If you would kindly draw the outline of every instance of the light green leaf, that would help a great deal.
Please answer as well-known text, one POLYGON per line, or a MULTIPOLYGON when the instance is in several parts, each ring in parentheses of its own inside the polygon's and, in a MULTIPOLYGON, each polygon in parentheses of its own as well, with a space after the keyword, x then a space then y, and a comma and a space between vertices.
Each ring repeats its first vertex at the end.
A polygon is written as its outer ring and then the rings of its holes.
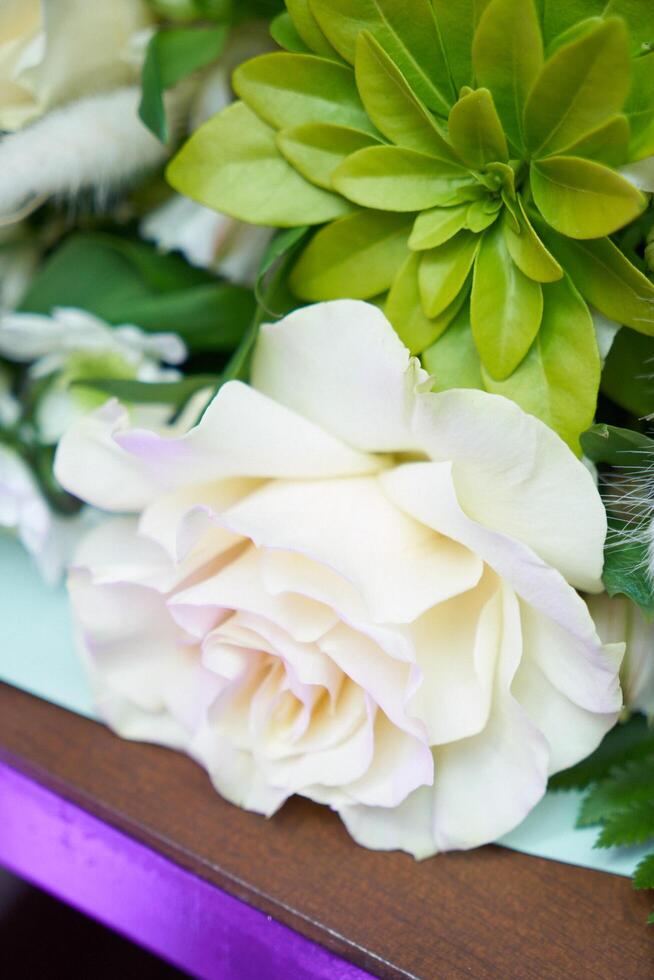
POLYGON ((623 328, 617 333, 606 360, 602 376, 602 390, 605 395, 627 411, 639 418, 654 414, 654 337, 640 334, 629 328, 623 328))
POLYGON ((290 16, 287 12, 282 12, 273 19, 270 25, 270 34, 274 41, 282 48, 289 52, 296 53, 310 53, 310 49, 304 42, 300 36, 290 16))
POLYGON ((436 19, 445 50, 450 72, 457 92, 462 86, 472 84, 473 77, 472 58, 472 46, 474 33, 490 0, 432 0, 435 12, 436 19))
POLYGON ((382 210, 411 212, 456 202, 458 189, 469 182, 468 174, 462 170, 418 152, 393 146, 375 146, 358 151, 344 161, 332 174, 333 187, 350 200, 359 205, 382 210))
POLYGON ((313 183, 329 190, 333 190, 332 173, 346 158, 360 149, 374 145, 378 142, 372 135, 344 127, 321 123, 294 126, 277 133, 277 145, 283 155, 301 175, 313 183))
POLYGON ((425 211, 417 216, 409 240, 409 247, 417 251, 434 248, 449 240, 466 226, 466 221, 469 205, 461 203, 461 205, 444 208, 440 207, 425 211))
POLYGON ((369 117, 382 134, 398 145, 432 155, 443 161, 458 162, 454 152, 439 131, 432 116, 410 87, 393 61, 369 32, 362 32, 357 38, 355 71, 358 90, 369 117))
POLYGON ((462 97, 452 108, 449 118, 449 137, 458 155, 473 169, 480 170, 488 163, 499 161, 508 161, 508 146, 489 89, 480 88, 462 97))
POLYGON ((631 132, 630 153, 630 160, 638 160, 654 154, 654 52, 646 56, 634 60, 632 64, 632 86, 624 110, 628 118, 631 132))
POLYGON ((607 0, 537 0, 537 5, 540 9, 543 23, 543 33, 547 45, 577 23, 593 16, 599 16, 603 14, 607 4, 607 0))
POLYGON ((227 38, 227 28, 223 26, 200 27, 191 26, 162 30, 153 35, 148 44, 141 77, 142 93, 138 111, 142 121, 163 143, 169 140, 169 129, 166 117, 163 96, 165 90, 174 86, 187 76, 216 60, 223 48, 227 38))
POLYGON ((492 225, 498 219, 502 206, 502 200, 477 200, 467 206, 465 227, 471 231, 476 233, 480 233, 492 225))
POLYGON ((167 167, 167 180, 176 190, 208 207, 254 224, 287 227, 322 223, 343 215, 352 209, 345 200, 306 181, 283 157, 276 146, 275 131, 258 118, 244 103, 236 102, 201 126, 191 137, 167 167))
POLYGON ((645 210, 647 203, 645 196, 623 177, 601 164, 581 158, 560 156, 541 160, 532 165, 530 173, 531 188, 536 205, 547 222, 564 235, 577 239, 594 239, 606 236, 623 227, 636 218, 645 210))
POLYGON ((324 35, 311 11, 308 0, 285 0, 286 7, 299 36, 307 47, 312 51, 321 56, 334 59, 339 59, 338 55, 324 35))
POLYGON ((466 298, 466 292, 462 290, 452 303, 438 317, 431 319, 426 317, 422 308, 418 278, 420 262, 420 255, 410 254, 398 272, 391 288, 386 302, 385 313, 403 342, 413 354, 418 354, 433 343, 442 335, 459 311, 466 298))
POLYGON ((600 361, 592 318, 585 303, 568 278, 543 287, 544 304, 542 322, 536 338, 523 361, 505 381, 497 382, 484 371, 484 381, 488 391, 503 395, 519 404, 525 411, 541 419, 564 439, 575 453, 580 454, 579 438, 592 422, 596 408, 600 374, 600 361))
POLYGON ((654 440, 634 430, 621 428, 605 424, 598 424, 592 426, 582 434, 580 442, 585 456, 593 462, 598 463, 605 463, 622 469, 626 467, 642 467, 644 453, 651 458, 654 453, 654 440))
POLYGON ((522 124, 525 103, 529 92, 542 67, 543 61, 543 47, 540 25, 532 0, 494 0, 486 9, 480 20, 474 39, 473 50, 473 62, 477 83, 490 89, 505 131, 512 143, 521 149, 524 143, 522 124))
POLYGON ((650 336, 654 335, 654 286, 622 253, 609 238, 585 241, 576 241, 556 234, 540 223, 537 230, 555 256, 569 274, 585 299, 609 318, 650 336))
POLYGON ((585 36, 559 49, 545 64, 532 88, 525 107, 524 124, 525 141, 533 157, 540 157, 566 149, 621 110, 630 87, 630 65, 628 37, 623 21, 615 18, 604 22, 585 36))
POLYGON ((396 64, 415 93, 431 109, 445 115, 454 96, 442 46, 430 0, 413 0, 409 17, 406 8, 406 0, 310 0, 310 6, 324 33, 346 61, 354 65, 357 36, 363 30, 370 31, 396 64))
POLYGON ((358 95, 353 72, 349 67, 314 55, 295 54, 284 52, 272 52, 244 62, 234 72, 233 85, 236 92, 259 117, 277 129, 308 123, 320 122, 346 126, 368 132, 374 130, 358 95))
POLYGON ((542 286, 524 275, 511 259, 504 237, 501 225, 497 224, 484 235, 475 266, 471 300, 471 317, 473 336, 484 367, 493 379, 500 381, 510 376, 526 355, 540 327, 543 310, 542 286))
POLYGON ((386 291, 391 285, 399 268, 407 256, 407 244, 412 222, 407 216, 387 212, 359 211, 319 230, 301 256, 291 275, 291 287, 299 298, 314 301, 342 298, 368 299, 386 291))
POLYGON ((430 318, 438 316, 454 301, 463 288, 476 257, 480 242, 480 237, 466 231, 461 231, 458 235, 436 248, 422 254, 419 272, 419 282, 421 299, 424 312, 430 318))
POLYGON ((613 117, 588 134, 576 143, 570 146, 566 152, 568 156, 587 158, 614 168, 618 168, 626 163, 629 158, 630 127, 625 115, 618 115, 613 117))
POLYGON ((510 255, 517 267, 529 278, 542 283, 553 282, 562 278, 563 272, 561 267, 544 245, 534 230, 525 211, 522 199, 519 197, 517 218, 520 230, 516 232, 513 223, 508 217, 508 212, 504 215, 503 228, 506 244, 510 255))
POLYGON ((433 391, 441 391, 458 388, 484 389, 481 371, 481 363, 471 332, 469 307, 466 303, 449 328, 438 340, 423 353, 421 359, 424 367, 434 379, 433 391))

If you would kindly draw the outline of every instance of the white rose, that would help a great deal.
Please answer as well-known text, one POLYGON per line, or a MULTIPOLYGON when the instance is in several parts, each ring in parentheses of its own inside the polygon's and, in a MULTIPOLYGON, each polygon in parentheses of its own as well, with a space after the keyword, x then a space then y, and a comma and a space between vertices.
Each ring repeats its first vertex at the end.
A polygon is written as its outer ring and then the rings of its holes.
MULTIPOLYGON (((7 313, 0 317, 0 355, 17 362, 30 363, 30 373, 33 378, 53 378, 38 402, 36 420, 40 438, 47 443, 56 443, 74 417, 106 401, 106 396, 84 389, 69 386, 73 380, 88 378, 108 378, 131 379, 150 382, 173 380, 179 377, 178 372, 162 366, 162 362, 178 365, 186 359, 186 346, 175 333, 149 333, 130 325, 112 327, 86 311, 67 308, 54 309, 52 316, 27 313, 7 313)), ((169 415, 170 410, 143 406, 139 408, 140 424, 157 424, 169 415)))
POLYGON ((502 397, 466 390, 430 394, 428 380, 380 312, 369 304, 341 301, 309 307, 262 329, 253 367, 253 388, 235 381, 223 387, 196 428, 176 439, 129 428, 127 413, 115 403, 75 423, 60 445, 55 472, 65 487, 101 508, 140 515, 112 521, 85 540, 70 580, 71 596, 101 711, 121 734, 184 748, 205 765, 219 791, 235 803, 270 814, 295 792, 337 809, 355 839, 374 848, 402 848, 418 856, 490 842, 519 823, 543 795, 548 775, 588 755, 615 721, 622 704, 617 674, 623 647, 602 647, 586 605, 575 590, 600 591, 606 516, 591 474, 551 430, 502 397))
POLYGON ((625 706, 629 711, 641 711, 654 722, 654 622, 648 621, 638 607, 624 596, 610 597, 604 594, 588 598, 588 604, 602 640, 607 643, 625 642, 626 646, 621 675, 625 706))
POLYGON ((147 4, 139 0, 4 0, 0 14, 0 130, 16 130, 54 107, 87 95, 108 90, 135 81, 139 70, 130 56, 130 44, 135 34, 151 22, 147 4))

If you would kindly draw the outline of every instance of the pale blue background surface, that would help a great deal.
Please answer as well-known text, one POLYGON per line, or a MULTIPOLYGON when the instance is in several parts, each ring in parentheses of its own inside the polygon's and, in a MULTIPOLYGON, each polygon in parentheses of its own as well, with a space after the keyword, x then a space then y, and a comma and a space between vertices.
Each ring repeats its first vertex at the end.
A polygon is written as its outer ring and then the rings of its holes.
MULTIPOLYGON (((52 589, 43 584, 35 567, 17 541, 0 535, 0 679, 79 714, 94 718, 92 698, 82 667, 75 654, 69 612, 64 588, 52 589)), ((575 793, 548 794, 521 826, 501 839, 500 843, 525 853, 629 876, 648 848, 623 849, 612 851, 597 850, 592 847, 598 833, 593 829, 578 830, 574 828, 579 795, 575 793)))

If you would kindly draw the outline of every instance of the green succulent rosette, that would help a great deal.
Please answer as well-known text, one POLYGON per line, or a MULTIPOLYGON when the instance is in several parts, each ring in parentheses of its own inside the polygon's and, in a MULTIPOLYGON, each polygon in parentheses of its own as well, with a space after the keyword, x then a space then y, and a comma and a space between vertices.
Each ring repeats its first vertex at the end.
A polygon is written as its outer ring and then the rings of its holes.
POLYGON ((641 263, 624 254, 612 236, 641 217, 649 200, 619 169, 654 154, 654 4, 649 0, 348 0, 286 0, 287 11, 274 21, 273 36, 287 50, 259 56, 236 69, 233 84, 240 99, 197 131, 169 166, 168 177, 175 188, 208 206, 252 223, 282 227, 321 226, 308 241, 290 275, 291 289, 302 302, 348 297, 379 301, 404 342, 433 375, 436 389, 473 386, 508 396, 552 426, 578 451, 578 436, 593 421, 601 369, 592 310, 643 334, 654 335, 654 288, 641 263))

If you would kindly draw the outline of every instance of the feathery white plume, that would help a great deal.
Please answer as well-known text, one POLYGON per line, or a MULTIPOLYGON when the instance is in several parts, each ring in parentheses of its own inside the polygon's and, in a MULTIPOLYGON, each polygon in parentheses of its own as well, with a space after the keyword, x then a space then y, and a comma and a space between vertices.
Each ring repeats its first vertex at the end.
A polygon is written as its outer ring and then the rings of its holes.
POLYGON ((7 135, 0 140, 0 218, 8 222, 50 196, 72 197, 84 189, 93 189, 99 203, 103 202, 113 190, 129 183, 143 171, 155 167, 165 160, 170 151, 151 134, 138 117, 139 88, 127 87, 104 94, 89 97, 52 111, 29 127, 7 135))

